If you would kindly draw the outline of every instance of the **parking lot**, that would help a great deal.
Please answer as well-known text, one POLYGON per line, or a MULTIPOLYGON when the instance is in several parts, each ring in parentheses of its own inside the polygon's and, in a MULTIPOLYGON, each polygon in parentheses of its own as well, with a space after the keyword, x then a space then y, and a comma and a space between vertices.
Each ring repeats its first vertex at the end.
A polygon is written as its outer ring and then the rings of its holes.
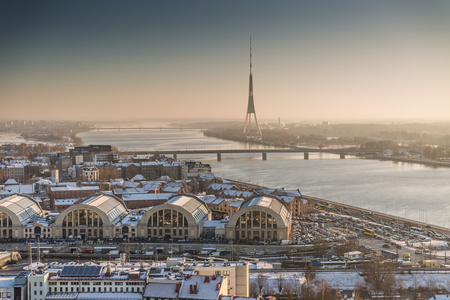
MULTIPOLYGON (((360 246, 357 250, 364 252, 366 255, 377 254, 390 254, 387 252, 396 253, 401 260, 405 256, 405 262, 410 260, 413 263, 418 263, 424 260, 438 260, 440 264, 446 264, 446 251, 450 249, 447 242, 450 241, 450 236, 430 229, 408 226, 401 223, 387 223, 376 219, 369 215, 364 215, 360 217, 356 217, 349 214, 323 211, 307 216, 295 218, 292 226, 293 243, 299 245, 304 245, 321 243, 325 242, 329 243, 331 249, 334 245, 338 245, 357 238, 360 246)), ((326 255, 332 257, 333 251, 328 251, 326 255)))

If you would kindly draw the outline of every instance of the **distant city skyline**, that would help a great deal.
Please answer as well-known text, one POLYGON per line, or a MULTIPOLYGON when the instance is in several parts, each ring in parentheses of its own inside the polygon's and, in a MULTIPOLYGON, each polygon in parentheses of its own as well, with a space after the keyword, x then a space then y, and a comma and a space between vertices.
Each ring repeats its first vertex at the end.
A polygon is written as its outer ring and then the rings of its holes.
POLYGON ((447 32, 450 27, 450 2, 446 1, 252 1, 189 1, 74 1, 70 2, 50 1, 23 3, 3 0, 0 4, 0 119, 114 120, 147 119, 244 120, 248 102, 248 38, 252 36, 254 93, 256 110, 261 121, 282 119, 291 121, 330 120, 450 120, 450 40, 447 32))

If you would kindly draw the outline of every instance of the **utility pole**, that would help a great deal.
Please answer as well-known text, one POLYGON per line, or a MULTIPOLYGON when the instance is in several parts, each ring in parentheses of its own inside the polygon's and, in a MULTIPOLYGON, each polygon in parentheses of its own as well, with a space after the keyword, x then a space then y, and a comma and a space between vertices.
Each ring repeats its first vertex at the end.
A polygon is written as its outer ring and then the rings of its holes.
POLYGON ((29 258, 30 264, 30 272, 33 273, 33 269, 32 254, 32 249, 31 242, 29 242, 29 254, 30 260, 29 258))

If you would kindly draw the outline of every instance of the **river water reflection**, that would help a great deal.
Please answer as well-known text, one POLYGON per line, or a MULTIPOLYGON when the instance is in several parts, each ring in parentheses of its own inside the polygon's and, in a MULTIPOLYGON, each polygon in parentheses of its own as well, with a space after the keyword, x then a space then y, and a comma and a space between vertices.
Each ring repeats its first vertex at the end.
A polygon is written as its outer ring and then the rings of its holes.
MULTIPOLYGON (((194 159, 211 164, 213 171, 217 176, 254 183, 269 187, 284 187, 290 189, 299 189, 304 195, 310 195, 374 210, 446 227, 450 227, 450 168, 435 168, 414 164, 362 159, 351 157, 340 159, 338 155, 326 154, 310 154, 310 160, 304 160, 302 154, 269 154, 268 160, 263 161, 260 154, 222 154, 222 161, 217 163, 215 155, 201 155, 185 156, 179 155, 177 159, 194 159)), ((206 137, 199 130, 120 130, 101 130, 83 133, 79 135, 86 144, 111 144, 122 150, 168 150, 221 149, 245 149, 263 147, 206 137)))

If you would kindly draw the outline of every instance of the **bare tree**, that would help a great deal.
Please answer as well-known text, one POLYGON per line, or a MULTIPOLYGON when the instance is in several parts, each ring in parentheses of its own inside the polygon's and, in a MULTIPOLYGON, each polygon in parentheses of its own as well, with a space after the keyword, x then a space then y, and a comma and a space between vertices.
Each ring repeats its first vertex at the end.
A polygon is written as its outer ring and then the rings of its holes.
POLYGON ((262 293, 262 291, 264 287, 267 283, 267 281, 265 277, 260 273, 259 272, 256 279, 256 283, 259 291, 260 296, 262 293))
POLYGON ((326 252, 328 249, 329 243, 324 239, 319 239, 315 241, 313 245, 313 249, 317 254, 318 257, 324 257, 326 252))
POLYGON ((431 277, 426 280, 426 284, 424 293, 428 299, 434 296, 438 291, 438 287, 434 280, 431 277))
POLYGON ((391 262, 385 262, 378 258, 374 258, 373 260, 365 265, 364 271, 365 275, 364 279, 366 283, 372 290, 377 295, 382 292, 384 293, 391 294, 394 289, 395 285, 395 265, 391 262))
POLYGON ((263 294, 267 296, 272 296, 277 294, 276 288, 271 284, 270 284, 267 280, 263 290, 263 294))
POLYGON ((336 298, 336 294, 333 291, 331 287, 325 279, 321 279, 323 280, 316 280, 309 283, 306 280, 302 286, 300 296, 301 299, 310 300, 330 300, 336 298))
POLYGON ((281 271, 278 275, 276 280, 277 284, 278 293, 280 293, 281 294, 286 281, 284 277, 283 278, 281 271))
POLYGON ((252 281, 251 283, 250 281, 249 288, 249 293, 250 297, 252 297, 257 298, 255 297, 259 296, 259 289, 257 283, 252 281))
POLYGON ((353 291, 354 299, 355 300, 362 300, 366 298, 367 297, 364 297, 366 293, 366 290, 364 286, 360 283, 358 283, 353 291))
POLYGON ((397 278, 396 283, 396 289, 402 298, 406 297, 407 291, 407 287, 405 282, 403 278, 397 278))
POLYGON ((293 279, 286 280, 282 293, 288 300, 293 300, 298 293, 299 289, 300 288, 296 286, 296 280, 295 278, 293 279))
POLYGON ((312 299, 314 292, 314 280, 316 276, 316 273, 313 267, 309 264, 308 265, 307 263, 306 268, 304 275, 305 280, 301 288, 301 294, 300 294, 302 299, 312 299))

